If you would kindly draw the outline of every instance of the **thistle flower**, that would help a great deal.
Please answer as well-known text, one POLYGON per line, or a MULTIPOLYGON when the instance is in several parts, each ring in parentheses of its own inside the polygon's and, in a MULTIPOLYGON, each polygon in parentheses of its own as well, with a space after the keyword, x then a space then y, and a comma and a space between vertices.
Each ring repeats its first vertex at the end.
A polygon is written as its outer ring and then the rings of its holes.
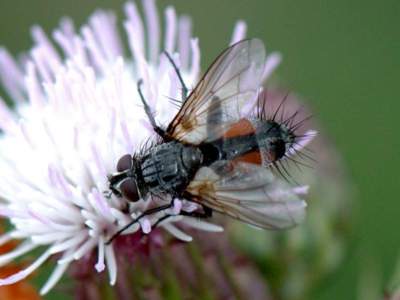
MULTIPOLYGON (((192 37, 190 20, 187 16, 178 17, 171 6, 165 10, 165 35, 161 35, 159 19, 154 0, 145 0, 143 4, 145 17, 143 21, 134 3, 126 3, 125 8, 126 18, 123 23, 127 41, 127 51, 117 27, 117 21, 113 13, 97 10, 77 33, 71 20, 66 18, 52 34, 52 41, 38 25, 32 28, 34 46, 18 63, 4 48, 0 48, 0 78, 12 102, 13 109, 9 108, 4 101, 0 101, 0 127, 3 132, 0 138, 0 198, 0 215, 9 220, 13 229, 0 237, 0 245, 14 239, 22 241, 16 249, 0 256, 0 265, 5 265, 13 260, 38 248, 45 249, 35 261, 24 269, 8 277, 0 279, 0 285, 12 284, 27 277, 51 257, 57 259, 56 267, 41 290, 42 295, 47 293, 60 279, 69 266, 76 261, 81 262, 94 253, 98 256, 92 265, 98 273, 108 269, 110 283, 115 285, 117 277, 116 245, 105 245, 105 241, 115 232, 145 210, 149 203, 143 201, 132 205, 126 210, 127 203, 115 198, 106 199, 102 193, 108 188, 107 175, 115 171, 115 164, 124 153, 136 153, 146 140, 153 138, 153 133, 142 108, 136 89, 138 79, 144 79, 144 95, 156 113, 157 122, 164 125, 175 115, 176 109, 167 99, 179 99, 181 90, 176 73, 160 49, 170 52, 180 69, 187 85, 192 86, 197 82, 200 68, 200 52, 198 39, 192 37)), ((161 227, 179 239, 189 242, 192 238, 175 225, 180 224, 207 231, 222 231, 221 227, 192 218, 177 217, 168 219, 161 227)), ((148 233, 158 216, 144 219, 125 233, 141 232, 148 233)), ((273 53, 266 59, 264 79, 268 77, 280 60, 279 54, 273 53)), ((234 30, 231 43, 244 39, 246 30, 245 22, 238 22, 234 30)), ((190 205, 177 201, 173 211, 177 212, 181 209, 192 209, 190 205)))

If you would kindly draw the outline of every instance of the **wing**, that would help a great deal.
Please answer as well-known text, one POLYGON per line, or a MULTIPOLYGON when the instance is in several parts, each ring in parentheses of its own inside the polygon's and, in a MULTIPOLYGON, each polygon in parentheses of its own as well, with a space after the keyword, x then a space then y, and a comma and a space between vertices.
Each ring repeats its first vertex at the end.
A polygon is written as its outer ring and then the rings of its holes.
POLYGON ((186 189, 194 201, 205 205, 216 211, 226 214, 234 218, 258 227, 268 229, 281 229, 293 227, 304 219, 306 205, 305 201, 300 199, 298 195, 302 189, 294 188, 289 186, 284 182, 275 177, 268 169, 253 164, 243 163, 234 163, 226 161, 219 161, 208 167, 203 167, 197 173, 194 179, 186 189))
POLYGON ((251 101, 256 98, 261 79, 265 61, 265 50, 262 42, 258 39, 242 40, 228 48, 220 54, 204 75, 167 128, 167 134, 172 138, 179 141, 194 144, 198 144, 204 141, 211 141, 216 139, 223 134, 230 124, 234 123, 240 119, 240 113, 244 103, 247 101, 251 101))

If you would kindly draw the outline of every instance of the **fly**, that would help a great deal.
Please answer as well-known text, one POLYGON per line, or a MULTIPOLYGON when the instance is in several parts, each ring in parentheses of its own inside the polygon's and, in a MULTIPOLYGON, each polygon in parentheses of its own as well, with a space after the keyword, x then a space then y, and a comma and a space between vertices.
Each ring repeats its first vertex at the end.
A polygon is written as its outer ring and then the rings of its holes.
MULTIPOLYGON (((220 54, 211 65, 191 93, 186 97, 187 89, 177 68, 170 56, 166 54, 176 71, 183 87, 183 105, 166 129, 158 126, 144 97, 141 89, 142 81, 138 81, 138 91, 147 116, 154 130, 162 139, 161 143, 150 148, 144 154, 138 155, 127 154, 121 157, 117 164, 117 172, 109 177, 109 187, 112 194, 134 202, 154 196, 161 198, 167 195, 174 199, 183 199, 194 202, 203 207, 203 211, 186 212, 181 210, 181 215, 200 217, 210 217, 213 211, 219 212, 260 228, 271 229, 289 228, 297 224, 304 214, 305 203, 286 182, 274 176, 269 167, 284 157, 295 143, 296 137, 291 128, 272 119, 254 118, 243 118, 242 113, 245 104, 257 98, 263 72, 265 59, 265 50, 262 42, 256 38, 241 41, 229 47, 220 54)), ((173 204, 173 199, 170 203, 147 210, 118 231, 110 238, 109 243, 122 232, 145 216, 171 208, 173 204)))

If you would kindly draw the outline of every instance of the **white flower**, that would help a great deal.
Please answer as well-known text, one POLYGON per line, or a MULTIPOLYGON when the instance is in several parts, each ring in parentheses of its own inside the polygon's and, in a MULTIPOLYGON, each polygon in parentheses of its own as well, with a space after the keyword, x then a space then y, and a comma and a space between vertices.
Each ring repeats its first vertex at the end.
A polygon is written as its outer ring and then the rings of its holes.
MULTIPOLYGON (((142 202, 132 205, 129 215, 123 209, 126 204, 117 198, 107 199, 102 194, 108 188, 107 174, 114 172, 116 163, 123 154, 137 152, 142 144, 154 135, 145 115, 137 94, 136 85, 139 78, 144 80, 144 93, 155 112, 158 124, 167 124, 177 111, 168 99, 181 99, 181 87, 172 66, 160 50, 164 49, 173 56, 180 68, 187 86, 193 87, 198 79, 200 67, 200 52, 197 39, 192 37, 190 18, 183 16, 178 18, 173 8, 169 6, 165 11, 165 35, 161 37, 160 22, 154 0, 147 0, 143 2, 145 18, 143 22, 134 3, 126 3, 125 8, 126 18, 123 24, 128 44, 125 50, 117 28, 115 15, 109 12, 97 11, 77 33, 70 19, 62 19, 60 27, 52 33, 53 43, 39 26, 32 27, 34 46, 18 64, 5 49, 0 49, 0 74, 2 83, 13 102, 13 110, 0 101, 0 126, 3 132, 0 138, 0 215, 12 222, 13 230, 0 237, 0 245, 14 238, 23 241, 16 249, 0 257, 1 266, 41 246, 48 247, 29 267, 7 278, 0 279, 0 285, 10 284, 25 278, 52 256, 57 254, 57 266, 40 292, 44 295, 57 283, 70 264, 93 251, 97 251, 98 259, 95 269, 100 273, 107 265, 111 285, 116 282, 117 267, 113 245, 105 245, 105 241, 116 231, 146 209, 148 203, 142 202)), ((202 230, 221 231, 219 226, 188 218, 174 217, 160 225, 176 237, 187 241, 192 238, 173 225, 178 221, 202 230)), ((278 54, 271 54, 266 60, 265 79, 281 60, 278 54)), ((245 38, 246 24, 238 21, 233 34, 231 43, 245 38)), ((132 226, 130 233, 141 229, 148 232, 157 216, 142 220, 140 225, 132 226)))

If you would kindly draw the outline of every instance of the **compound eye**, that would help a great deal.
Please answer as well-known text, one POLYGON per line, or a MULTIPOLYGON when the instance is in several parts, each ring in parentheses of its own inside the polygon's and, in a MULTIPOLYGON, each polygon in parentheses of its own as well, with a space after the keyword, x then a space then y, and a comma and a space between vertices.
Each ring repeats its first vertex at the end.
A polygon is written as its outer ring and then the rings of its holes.
POLYGON ((128 178, 121 183, 120 188, 121 193, 125 199, 126 198, 129 201, 134 202, 138 201, 140 198, 137 187, 136 182, 133 178, 128 178))
POLYGON ((132 165, 132 157, 130 154, 126 154, 120 158, 117 164, 117 171, 120 172, 131 169, 132 165))

